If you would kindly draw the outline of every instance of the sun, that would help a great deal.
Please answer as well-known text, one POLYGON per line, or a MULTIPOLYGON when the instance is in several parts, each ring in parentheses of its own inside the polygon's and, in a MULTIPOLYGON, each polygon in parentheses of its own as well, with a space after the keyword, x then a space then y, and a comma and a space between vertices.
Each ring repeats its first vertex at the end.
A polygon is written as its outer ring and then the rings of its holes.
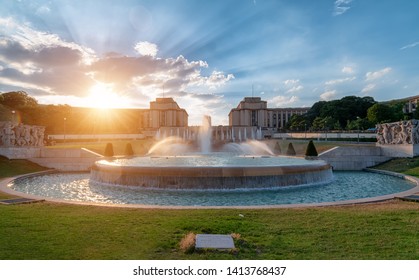
POLYGON ((127 107, 126 99, 120 96, 113 91, 113 85, 99 82, 98 82, 89 89, 89 95, 87 96, 87 100, 89 107, 104 109, 113 108, 120 108, 127 107))

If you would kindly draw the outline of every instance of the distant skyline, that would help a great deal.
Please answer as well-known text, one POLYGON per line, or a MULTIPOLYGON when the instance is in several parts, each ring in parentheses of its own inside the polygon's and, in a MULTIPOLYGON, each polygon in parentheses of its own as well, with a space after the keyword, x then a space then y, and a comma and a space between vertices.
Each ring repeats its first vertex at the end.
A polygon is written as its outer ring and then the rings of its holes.
POLYGON ((151 101, 158 97, 172 97, 188 112, 190 125, 199 125, 204 114, 211 115, 213 124, 228 124, 228 114, 244 97, 253 95, 267 101, 269 107, 305 107, 321 100, 339 99, 348 95, 371 96, 378 101, 402 98, 419 94, 419 2, 408 0, 316 0, 218 0, 204 1, 182 0, 131 0, 121 1, 99 0, 78 1, 62 0, 3 0, 0 6, 0 92, 24 90, 41 103, 89 107, 148 108, 151 101))

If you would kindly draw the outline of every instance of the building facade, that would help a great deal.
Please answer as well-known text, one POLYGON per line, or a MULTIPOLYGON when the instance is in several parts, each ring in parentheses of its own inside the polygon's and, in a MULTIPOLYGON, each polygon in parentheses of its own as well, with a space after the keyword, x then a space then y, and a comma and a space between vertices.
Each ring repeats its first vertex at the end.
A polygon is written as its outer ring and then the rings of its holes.
POLYGON ((407 114, 408 113, 413 113, 417 110, 419 99, 419 95, 416 96, 410 97, 409 97, 403 108, 403 112, 407 114))
POLYGON ((140 127, 144 133, 153 135, 161 128, 175 129, 180 128, 184 128, 188 127, 188 115, 185 109, 179 107, 179 105, 171 98, 156 98, 156 100, 150 102, 150 109, 142 111, 140 115, 139 122, 140 127))
POLYGON ((229 125, 233 127, 256 127, 264 129, 262 130, 277 131, 283 129, 290 120, 293 115, 301 115, 306 113, 310 108, 267 108, 267 101, 263 101, 260 97, 245 97, 236 108, 232 109, 229 114, 229 125))

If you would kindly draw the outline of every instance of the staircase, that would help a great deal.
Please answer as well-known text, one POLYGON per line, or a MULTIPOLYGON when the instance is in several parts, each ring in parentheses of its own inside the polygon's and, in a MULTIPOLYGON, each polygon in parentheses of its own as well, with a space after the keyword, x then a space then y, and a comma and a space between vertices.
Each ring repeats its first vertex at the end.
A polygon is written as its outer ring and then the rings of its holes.
POLYGON ((94 162, 101 158, 103 156, 94 152, 84 148, 78 149, 64 149, 46 148, 42 148, 40 153, 40 157, 37 157, 27 159, 39 165, 49 168, 55 169, 59 171, 64 171, 69 172, 74 171, 89 171, 94 162))

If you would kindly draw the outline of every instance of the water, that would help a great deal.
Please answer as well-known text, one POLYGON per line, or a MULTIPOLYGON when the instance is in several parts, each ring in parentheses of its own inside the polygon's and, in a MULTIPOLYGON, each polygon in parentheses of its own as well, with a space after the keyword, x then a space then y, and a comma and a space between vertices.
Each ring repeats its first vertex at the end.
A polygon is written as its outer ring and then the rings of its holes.
POLYGON ((89 174, 53 174, 17 180, 9 185, 13 190, 46 197, 63 199, 73 201, 80 201, 96 203, 135 204, 176 206, 245 206, 314 203, 340 201, 372 197, 405 191, 414 187, 413 183, 396 177, 368 172, 334 172, 334 181, 330 184, 300 187, 290 187, 265 190, 204 191, 200 190, 186 191, 148 190, 137 187, 109 186, 96 184, 89 182, 89 174))
MULTIPOLYGON (((186 154, 181 156, 153 156, 145 157, 123 158, 112 160, 102 160, 96 161, 97 165, 121 166, 142 167, 234 167, 271 166, 292 166, 307 165, 311 166, 324 164, 324 161, 318 160, 306 160, 302 158, 279 156, 248 156, 244 155, 240 156, 233 156, 229 153, 214 153, 207 155, 192 154, 190 155, 186 154)), ((232 144, 231 147, 238 145, 236 144, 232 144)))

